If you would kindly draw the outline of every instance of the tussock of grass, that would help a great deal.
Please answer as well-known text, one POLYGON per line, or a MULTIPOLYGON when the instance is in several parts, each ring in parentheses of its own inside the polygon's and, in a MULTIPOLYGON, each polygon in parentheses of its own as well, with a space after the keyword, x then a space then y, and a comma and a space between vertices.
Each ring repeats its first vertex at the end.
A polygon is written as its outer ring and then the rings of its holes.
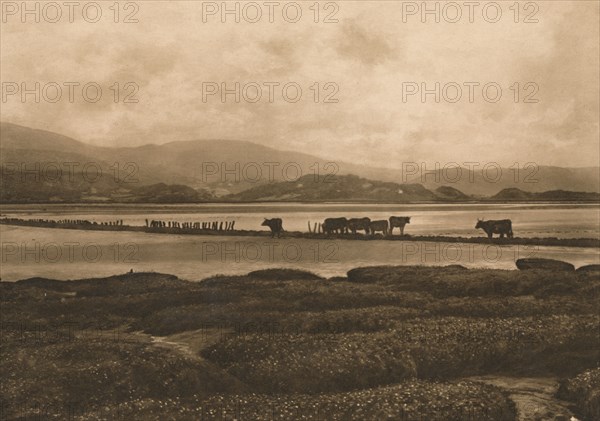
POLYGON ((112 406, 136 399, 162 399, 195 395, 205 398, 215 393, 245 393, 246 389, 209 364, 182 357, 139 340, 134 340, 133 336, 114 333, 100 338, 96 331, 93 338, 66 339, 51 341, 6 339, 0 347, 3 356, 0 366, 2 382, 3 419, 16 419, 20 416, 26 419, 41 419, 52 418, 53 413, 59 419, 71 419, 65 412, 65 407, 79 405, 85 408, 112 406))
POLYGON ((279 390, 303 393, 312 393, 331 386, 331 391, 343 391, 358 387, 387 385, 414 376, 425 379, 442 378, 489 373, 561 373, 566 369, 574 370, 591 365, 597 360, 600 341, 594 333, 599 321, 592 316, 584 317, 552 316, 541 318, 480 319, 450 318, 412 319, 395 322, 395 328, 378 333, 318 334, 281 335, 267 334, 232 335, 203 351, 204 356, 265 393, 273 393, 279 390), (561 358, 571 358, 570 368, 560 363, 561 358), (291 381, 302 376, 304 372, 308 375, 302 382, 291 381), (362 379, 348 377, 360 374, 362 379))
MULTIPOLYGON (((246 394, 242 395, 215 395, 208 399, 197 398, 187 399, 137 400, 120 405, 114 412, 119 414, 120 419, 140 419, 155 421, 175 418, 179 420, 252 420, 261 421, 284 420, 341 421, 396 420, 459 421, 471 420, 484 421, 513 421, 516 412, 514 403, 498 388, 471 382, 458 382, 446 383, 411 381, 390 387, 370 389, 355 392, 320 395, 305 395, 301 394, 285 395, 246 394)), ((100 419, 107 411, 96 411, 78 419, 100 419)))
MULTIPOLYGON (((546 271, 471 270, 460 267, 370 267, 351 270, 346 278, 325 280, 307 272, 278 269, 254 272, 245 276, 218 276, 199 282, 185 282, 167 274, 137 273, 98 279, 62 282, 37 278, 15 283, 0 283, 2 330, 0 374, 3 380, 0 396, 5 409, 34 402, 76 399, 88 406, 80 419, 101 419, 102 407, 122 408, 126 416, 121 419, 198 419, 198 411, 218 405, 229 406, 231 393, 244 401, 251 419, 266 419, 257 412, 269 405, 280 405, 285 416, 298 405, 323 408, 322 419, 403 419, 453 420, 472 419, 514 419, 514 409, 504 395, 486 386, 455 381, 460 377, 472 374, 573 376, 597 366, 599 350, 597 302, 600 297, 600 280, 594 272, 555 273, 546 271), (167 343, 187 337, 198 351, 186 353, 167 343), (160 348, 139 332, 162 336, 171 335, 160 348), (463 411, 488 407, 487 411, 465 419, 463 411), (107 341, 112 329, 119 329, 121 341, 107 341), (81 331, 101 331, 99 336, 88 340, 81 331), (489 416, 490 402, 500 411, 489 416), (66 340, 74 328, 77 340, 66 340)), ((584 379, 571 381, 562 388, 565 397, 595 416, 597 385, 584 379)), ((56 410, 45 418, 65 419, 56 410)), ((18 418, 8 409, 8 418, 18 418)), ((318 419, 311 415, 300 419, 318 419)))
POLYGON ((580 267, 575 270, 578 272, 594 272, 597 276, 600 272, 600 264, 592 264, 590 265, 585 265, 580 267))
POLYGON ((437 298, 456 296, 470 297, 477 296, 518 296, 534 294, 545 295, 552 295, 555 287, 558 294, 567 294, 576 293, 593 282, 597 285, 597 277, 592 273, 583 272, 579 273, 552 272, 541 270, 515 271, 483 269, 479 270, 469 270, 461 267, 451 266, 441 268, 416 266, 377 266, 354 269, 348 272, 348 281, 355 283, 372 283, 383 284, 395 290, 416 291, 428 292, 437 298))
POLYGON ((587 370, 576 376, 562 381, 557 394, 559 398, 576 403, 578 410, 585 421, 600 420, 600 367, 595 369, 587 370))
POLYGON ((307 271, 292 269, 267 269, 255 271, 248 273, 248 277, 261 279, 266 280, 278 280, 282 281, 289 280, 319 280, 323 278, 312 273, 307 271))

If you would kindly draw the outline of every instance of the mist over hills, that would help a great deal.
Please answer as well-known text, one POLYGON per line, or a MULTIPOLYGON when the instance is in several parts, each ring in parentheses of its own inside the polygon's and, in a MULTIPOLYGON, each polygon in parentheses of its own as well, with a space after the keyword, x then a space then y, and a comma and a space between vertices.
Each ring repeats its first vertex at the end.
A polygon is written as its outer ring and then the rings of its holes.
POLYGON ((515 188, 534 193, 538 193, 555 190, 586 192, 600 192, 600 168, 596 167, 572 168, 567 168, 551 166, 540 166, 534 163, 518 163, 508 168, 503 168, 494 163, 482 163, 472 166, 473 169, 463 167, 423 171, 419 170, 417 175, 410 177, 408 183, 421 183, 427 188, 432 190, 444 186, 451 186, 469 195, 485 197, 494 195, 504 189, 515 188))
MULTIPOLYGON (((101 147, 87 144, 59 134, 3 122, 0 126, 0 158, 3 202, 94 201, 130 201, 137 202, 170 201, 181 202, 265 200, 311 200, 418 201, 465 201, 486 197, 498 200, 514 200, 512 195, 498 195, 500 191, 513 188, 529 193, 552 191, 577 192, 600 192, 600 168, 574 168, 521 166, 499 169, 492 167, 486 172, 482 171, 483 165, 458 169, 422 165, 418 163, 399 163, 399 169, 375 168, 358 164, 325 159, 304 153, 278 150, 246 141, 220 139, 181 141, 132 147, 101 147), (335 189, 320 180, 335 180, 338 185, 335 189), (39 178, 32 176, 37 170, 39 178)), ((554 200, 558 197, 591 197, 559 194, 543 196, 521 195, 524 200, 544 200, 536 197, 549 197, 554 200)))

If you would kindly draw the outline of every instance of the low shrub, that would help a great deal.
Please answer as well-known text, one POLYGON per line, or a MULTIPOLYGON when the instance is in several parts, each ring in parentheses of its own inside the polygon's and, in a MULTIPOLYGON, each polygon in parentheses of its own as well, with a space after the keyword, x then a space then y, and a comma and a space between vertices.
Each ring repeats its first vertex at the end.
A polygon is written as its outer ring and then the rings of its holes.
POLYGON ((600 420, 600 368, 595 368, 584 372, 572 378, 561 381, 557 395, 560 398, 572 402, 576 405, 578 414, 584 418, 584 421, 600 420))
MULTIPOLYGON (((279 394, 271 395, 259 394, 227 395, 219 394, 206 399, 199 397, 134 400, 124 403, 113 409, 112 413, 118 413, 118 419, 140 419, 155 421, 167 419, 188 420, 235 420, 278 421, 354 421, 377 420, 418 421, 513 421, 516 416, 515 404, 499 388, 467 381, 447 383, 416 381, 408 381, 393 386, 342 393, 314 395, 298 394, 279 394)), ((79 416, 76 420, 94 419, 111 420, 107 415, 111 408, 105 408, 79 416)))
POLYGON ((301 270, 282 268, 278 269, 267 269, 254 271, 247 274, 248 277, 261 279, 266 280, 279 280, 283 281, 288 280, 322 280, 323 278, 310 272, 301 270))

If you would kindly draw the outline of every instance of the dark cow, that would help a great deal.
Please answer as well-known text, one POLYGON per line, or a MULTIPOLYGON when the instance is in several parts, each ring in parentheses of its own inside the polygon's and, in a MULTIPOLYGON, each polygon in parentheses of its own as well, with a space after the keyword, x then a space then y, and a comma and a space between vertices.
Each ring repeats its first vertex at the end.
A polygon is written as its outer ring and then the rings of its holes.
POLYGON ((353 233, 351 234, 356 234, 357 230, 364 230, 365 234, 369 234, 369 225, 371 221, 369 217, 366 217, 362 218, 352 218, 348 220, 348 229, 353 233))
POLYGON ((389 219, 389 232, 392 236, 394 227, 399 227, 401 236, 402 235, 404 235, 404 231, 405 225, 410 223, 410 218, 412 217, 399 217, 391 216, 389 219))
POLYGON ((328 235, 335 233, 341 233, 339 234, 347 233, 348 229, 348 219, 344 217, 338 218, 329 218, 325 219, 322 225, 323 232, 328 235))
POLYGON ((283 229, 282 224, 282 220, 281 218, 277 218, 267 219, 265 217, 265 219, 261 225, 262 226, 267 226, 271 229, 272 235, 271 234, 272 239, 276 234, 279 238, 283 229))
POLYGON ((378 220, 376 221, 372 221, 369 226, 370 233, 373 235, 378 231, 382 232, 384 236, 388 236, 388 221, 386 220, 378 220))
POLYGON ((479 219, 475 227, 477 229, 481 229, 486 232, 487 236, 491 239, 493 236, 493 234, 499 234, 502 239, 506 234, 509 238, 513 238, 512 223, 510 219, 503 220, 491 220, 485 221, 479 219))

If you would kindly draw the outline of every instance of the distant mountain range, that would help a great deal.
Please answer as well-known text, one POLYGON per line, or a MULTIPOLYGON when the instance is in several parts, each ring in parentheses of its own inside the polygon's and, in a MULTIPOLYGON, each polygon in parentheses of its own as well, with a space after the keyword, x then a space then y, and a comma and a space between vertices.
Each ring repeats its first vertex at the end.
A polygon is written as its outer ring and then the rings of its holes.
POLYGON ((307 175, 294 182, 279 182, 262 185, 223 198, 229 201, 251 202, 288 201, 315 202, 355 202, 394 203, 429 202, 454 202, 483 201, 505 202, 516 201, 573 201, 596 202, 600 201, 600 193, 573 192, 560 190, 537 193, 524 192, 518 189, 505 189, 490 198, 478 199, 466 195, 453 187, 443 186, 432 192, 420 184, 401 184, 390 182, 375 181, 352 175, 348 175, 329 177, 316 177, 307 175))
POLYGON ((219 139, 175 142, 158 145, 151 144, 137 147, 97 147, 56 133, 33 129, 9 123, 0 123, 0 199, 3 203, 18 202, 157 202, 263 201, 369 201, 398 203, 415 201, 428 202, 450 202, 488 199, 500 201, 529 200, 597 200, 598 195, 586 195, 600 192, 600 168, 562 168, 549 166, 503 169, 497 180, 493 167, 485 175, 478 166, 472 171, 462 167, 459 178, 456 168, 430 172, 416 164, 407 165, 405 169, 375 168, 351 163, 329 160, 302 153, 278 150, 249 142, 219 139))
POLYGON ((469 195, 484 197, 493 196, 500 191, 506 189, 516 189, 536 193, 558 190, 585 192, 600 192, 600 167, 572 168, 567 168, 551 166, 539 166, 534 163, 520 163, 508 168, 501 168, 495 163, 481 163, 479 166, 472 165, 473 170, 464 167, 443 169, 428 171, 419 171, 417 175, 408 179, 409 183, 421 183, 427 188, 432 190, 444 186, 451 186, 469 195))
POLYGON ((514 188, 510 188, 508 189, 504 189, 497 194, 491 197, 490 199, 496 201, 560 201, 575 201, 594 202, 600 200, 600 193, 567 191, 561 190, 556 190, 537 193, 535 192, 528 192, 514 188))

